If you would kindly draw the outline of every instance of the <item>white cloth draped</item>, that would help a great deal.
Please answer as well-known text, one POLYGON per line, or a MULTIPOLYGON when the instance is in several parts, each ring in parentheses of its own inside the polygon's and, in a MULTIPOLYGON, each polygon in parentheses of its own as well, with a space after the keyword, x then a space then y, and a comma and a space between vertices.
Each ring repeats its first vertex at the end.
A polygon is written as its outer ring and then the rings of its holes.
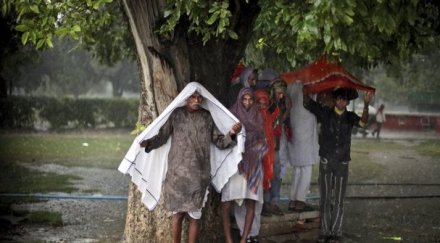
MULTIPOLYGON (((318 136, 317 121, 315 116, 303 107, 303 83, 297 80, 296 82, 288 86, 287 91, 292 100, 292 106, 290 112, 290 120, 294 138, 293 136, 292 142, 286 142, 287 148, 282 152, 288 152, 287 157, 292 166, 303 166, 316 164, 319 160, 319 153, 318 136)), ((286 156, 282 156, 283 159, 286 156)))
MULTIPOLYGON (((205 98, 201 106, 210 112, 217 127, 224 134, 228 133, 232 126, 240 121, 226 108, 207 90, 200 84, 196 82, 190 82, 158 117, 140 134, 135 139, 118 168, 120 172, 131 175, 133 183, 137 185, 138 190, 142 193, 142 202, 146 205, 149 210, 153 210, 159 201, 161 193, 162 183, 165 179, 167 168, 168 158, 171 142, 171 138, 162 146, 147 153, 140 147, 140 143, 144 140, 155 136, 174 110, 179 107, 186 105, 186 99, 196 91, 205 98)), ((244 151, 245 133, 244 126, 241 131, 237 136, 237 145, 223 150, 219 149, 212 143, 210 156, 212 184, 219 193, 231 176, 238 172, 237 164, 242 160, 242 152, 244 151)))

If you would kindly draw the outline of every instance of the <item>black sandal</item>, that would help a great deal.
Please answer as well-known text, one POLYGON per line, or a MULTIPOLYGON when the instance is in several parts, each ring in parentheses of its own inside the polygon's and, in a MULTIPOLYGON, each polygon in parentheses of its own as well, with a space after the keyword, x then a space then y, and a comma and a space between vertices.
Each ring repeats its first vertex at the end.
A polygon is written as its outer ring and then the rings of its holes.
POLYGON ((258 236, 251 236, 247 238, 246 243, 258 243, 259 241, 258 240, 258 236))
POLYGON ((342 242, 342 237, 338 236, 332 236, 329 238, 329 242, 332 243, 338 243, 342 242))
POLYGON ((296 209, 296 202, 292 200, 290 200, 288 206, 288 210, 291 211, 295 211, 296 209))
POLYGON ((329 236, 325 235, 319 235, 318 240, 317 238, 317 243, 326 243, 329 238, 329 236))

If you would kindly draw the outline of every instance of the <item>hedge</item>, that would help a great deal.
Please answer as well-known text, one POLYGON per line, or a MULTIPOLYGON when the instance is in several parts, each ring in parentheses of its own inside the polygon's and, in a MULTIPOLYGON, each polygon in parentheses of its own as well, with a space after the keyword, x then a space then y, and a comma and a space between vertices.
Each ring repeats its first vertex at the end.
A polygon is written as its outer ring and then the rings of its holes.
POLYGON ((0 128, 12 129, 29 128, 33 128, 36 123, 46 123, 50 124, 50 128, 55 130, 59 129, 80 128, 93 128, 97 126, 123 128, 133 127, 136 123, 139 103, 138 99, 132 98, 128 99, 124 98, 75 98, 31 97, 9 97, 0 99, 0 128))

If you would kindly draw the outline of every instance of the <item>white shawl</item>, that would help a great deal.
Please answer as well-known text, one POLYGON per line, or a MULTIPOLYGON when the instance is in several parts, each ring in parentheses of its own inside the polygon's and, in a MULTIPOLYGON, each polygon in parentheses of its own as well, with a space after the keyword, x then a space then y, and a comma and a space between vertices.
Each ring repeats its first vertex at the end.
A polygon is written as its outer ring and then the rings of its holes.
MULTIPOLYGON (((147 153, 140 147, 140 143, 145 140, 157 135, 159 130, 168 119, 172 112, 177 108, 186 105, 186 99, 196 91, 205 98, 201 106, 210 112, 217 128, 224 134, 228 133, 232 126, 240 121, 226 108, 207 90, 200 84, 196 82, 192 82, 187 85, 158 117, 139 135, 135 139, 121 163, 118 169, 122 173, 131 175, 133 183, 137 185, 138 190, 142 193, 142 202, 146 205, 149 210, 153 210, 159 201, 161 193, 162 183, 165 179, 168 161, 168 153, 170 149, 171 142, 171 138, 162 146, 147 153)), ((211 181, 216 190, 220 192, 223 187, 228 181, 230 177, 238 171, 237 165, 242 159, 242 152, 244 151, 245 133, 244 126, 241 131, 237 136, 237 145, 223 150, 218 149, 214 144, 211 144, 211 152, 210 156, 211 168, 211 181)))
POLYGON ((314 115, 303 107, 303 84, 299 81, 295 81, 294 83, 289 85, 287 91, 292 100, 292 106, 290 112, 290 124, 293 131, 293 142, 286 142, 287 146, 286 150, 288 154, 288 158, 292 166, 307 166, 315 164, 319 161, 319 153, 318 136, 317 121, 315 115, 314 115))

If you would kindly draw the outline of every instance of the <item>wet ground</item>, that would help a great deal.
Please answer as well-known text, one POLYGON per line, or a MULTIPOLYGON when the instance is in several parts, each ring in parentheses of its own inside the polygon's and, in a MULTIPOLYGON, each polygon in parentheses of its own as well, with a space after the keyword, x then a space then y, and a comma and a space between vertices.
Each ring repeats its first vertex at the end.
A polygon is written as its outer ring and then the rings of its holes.
MULTIPOLYGON (((403 139, 409 134, 393 134, 395 141, 406 146, 408 150, 374 152, 369 154, 371 160, 385 166, 385 173, 365 183, 370 185, 352 185, 348 187, 344 221, 345 242, 391 242, 395 241, 408 242, 440 242, 440 162, 432 158, 418 155, 411 147, 422 141, 413 138, 403 139)), ((429 134, 434 139, 439 134, 429 134)))
MULTIPOLYGON (((374 160, 386 167, 385 173, 378 177, 363 183, 368 185, 352 185, 348 187, 344 221, 344 242, 440 242, 440 162, 428 157, 418 155, 410 148, 421 141, 420 139, 439 139, 438 133, 417 134, 389 133, 383 132, 383 140, 392 139, 408 147, 409 150, 373 152, 368 155, 374 160), (381 183, 378 185, 370 185, 373 183, 381 183)), ((52 165, 32 168, 34 169, 81 176, 83 179, 78 181, 76 185, 80 190, 75 195, 95 195, 103 198, 96 200, 51 199, 47 202, 15 205, 16 209, 23 208, 30 210, 42 210, 62 212, 64 227, 54 227, 42 225, 14 225, 9 227, 6 234, 0 237, 0 242, 18 242, 39 241, 62 242, 117 242, 121 240, 125 221, 126 200, 106 200, 104 196, 113 195, 127 195, 128 177, 121 174, 116 170, 98 169, 52 165)), ((353 143, 359 143, 363 141, 359 135, 354 138, 353 143)), ((299 242, 292 239, 288 239, 282 242, 299 242)))
POLYGON ((129 178, 123 175, 117 170, 75 167, 68 167, 50 164, 36 167, 27 166, 36 170, 64 174, 69 174, 81 176, 83 180, 78 180, 75 185, 80 190, 76 193, 68 194, 53 193, 52 195, 80 197, 85 195, 98 198, 96 199, 51 199, 46 202, 26 204, 14 205, 14 209, 25 209, 35 211, 49 211, 61 213, 64 225, 61 227, 52 227, 47 225, 29 224, 19 224, 15 227, 11 227, 8 234, 0 237, 0 242, 28 242, 33 241, 56 242, 119 242, 122 238, 125 221, 126 208, 127 206, 126 200, 121 200, 105 199, 109 196, 114 195, 126 196, 128 186, 129 178))

